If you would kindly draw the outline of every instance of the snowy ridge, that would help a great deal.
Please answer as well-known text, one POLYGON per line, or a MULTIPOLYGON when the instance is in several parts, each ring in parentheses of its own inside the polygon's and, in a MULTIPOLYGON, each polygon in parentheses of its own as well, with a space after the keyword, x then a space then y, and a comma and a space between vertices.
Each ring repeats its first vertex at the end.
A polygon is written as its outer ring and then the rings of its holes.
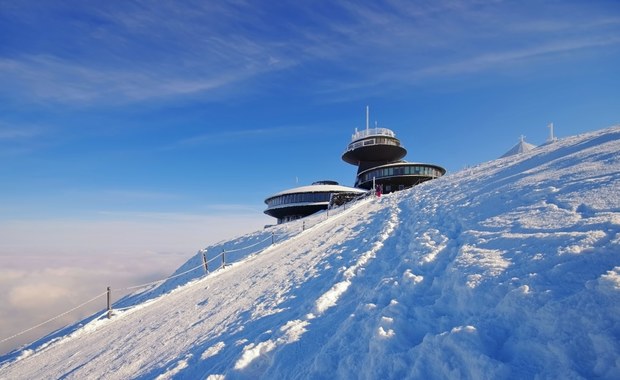
MULTIPOLYGON (((363 203, 301 232, 294 224, 273 227, 284 236, 279 243, 207 277, 183 278, 129 297, 117 304, 133 306, 108 320, 87 321, 70 335, 23 351, 0 366, 0 379, 53 378, 160 378, 396 378, 620 378, 620 126, 564 140, 437 179, 414 188, 363 203)), ((268 229, 208 248, 210 254, 263 241, 272 231, 268 229)), ((197 254, 179 269, 177 273, 200 263, 197 254)))
POLYGON ((536 145, 531 144, 524 141, 524 136, 522 136, 519 142, 508 151, 499 158, 505 158, 510 156, 519 154, 527 152, 537 147, 536 146, 536 145))

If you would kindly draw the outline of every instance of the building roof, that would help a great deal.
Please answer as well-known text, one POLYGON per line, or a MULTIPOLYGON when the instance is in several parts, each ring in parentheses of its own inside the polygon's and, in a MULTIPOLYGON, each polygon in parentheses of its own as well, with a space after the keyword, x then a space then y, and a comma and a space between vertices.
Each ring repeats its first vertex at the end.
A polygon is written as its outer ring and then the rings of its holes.
POLYGON ((319 184, 317 185, 311 185, 293 188, 280 192, 269 197, 267 199, 283 195, 292 194, 302 193, 323 192, 339 193, 342 192, 363 193, 367 190, 357 188, 344 186, 340 185, 329 185, 319 184))
POLYGON ((419 162, 410 162, 403 160, 397 160, 399 161, 391 162, 386 164, 374 166, 362 171, 358 173, 358 176, 369 171, 382 168, 386 168, 404 166, 425 166, 434 168, 440 170, 445 175, 446 169, 438 165, 434 164, 425 163, 419 162))
POLYGON ((396 138, 395 133, 389 129, 385 128, 370 128, 365 130, 359 131, 356 129, 354 134, 352 136, 351 140, 352 142, 369 137, 374 136, 385 136, 389 137, 396 138))
POLYGON ((499 158, 503 158, 511 156, 530 151, 536 147, 535 145, 525 142, 524 138, 526 137, 522 136, 521 136, 519 142, 503 155, 499 158))

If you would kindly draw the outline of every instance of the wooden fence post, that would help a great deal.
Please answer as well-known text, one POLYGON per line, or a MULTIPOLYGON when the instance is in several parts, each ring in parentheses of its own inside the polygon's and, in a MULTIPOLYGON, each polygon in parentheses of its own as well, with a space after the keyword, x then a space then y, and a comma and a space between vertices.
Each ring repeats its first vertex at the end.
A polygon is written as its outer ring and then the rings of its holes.
POLYGON ((225 249, 222 249, 222 268, 224 268, 226 264, 225 256, 226 252, 225 249))
POLYGON ((208 269, 208 263, 206 255, 206 252, 203 250, 201 250, 202 254, 203 264, 205 272, 205 274, 208 274, 209 270, 208 269))
POLYGON ((107 290, 107 318, 110 319, 111 317, 112 310, 111 307, 111 289, 108 285, 107 290))

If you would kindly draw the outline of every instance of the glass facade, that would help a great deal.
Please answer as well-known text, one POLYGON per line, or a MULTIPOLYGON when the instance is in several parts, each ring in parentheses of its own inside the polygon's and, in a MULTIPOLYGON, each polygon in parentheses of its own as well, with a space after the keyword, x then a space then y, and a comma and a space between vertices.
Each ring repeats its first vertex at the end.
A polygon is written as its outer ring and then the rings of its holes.
POLYGON ((363 140, 352 143, 347 147, 347 151, 353 150, 359 148, 363 146, 378 145, 386 145, 401 146, 397 139, 382 137, 375 137, 377 138, 367 139, 363 140))
POLYGON ((266 201, 268 208, 282 205, 300 203, 312 203, 329 202, 331 193, 311 192, 313 193, 307 193, 287 194, 274 197, 267 200, 266 201))
POLYGON ((400 166, 393 166, 371 170, 363 174, 358 179, 357 184, 372 181, 373 178, 377 179, 395 176, 419 176, 435 178, 443 176, 443 172, 433 167, 424 165, 404 165, 400 166))

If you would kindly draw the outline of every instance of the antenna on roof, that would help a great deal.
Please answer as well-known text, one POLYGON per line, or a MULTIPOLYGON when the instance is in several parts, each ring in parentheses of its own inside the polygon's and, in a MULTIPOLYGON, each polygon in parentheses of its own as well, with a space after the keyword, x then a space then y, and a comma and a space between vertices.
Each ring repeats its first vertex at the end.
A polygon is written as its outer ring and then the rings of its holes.
POLYGON ((369 107, 367 104, 366 109, 366 130, 370 129, 369 128, 369 107))
POLYGON ((555 141, 558 140, 554 137, 553 126, 554 128, 553 123, 549 123, 547 127, 550 129, 550 133, 549 137, 547 141, 550 143, 555 141))

